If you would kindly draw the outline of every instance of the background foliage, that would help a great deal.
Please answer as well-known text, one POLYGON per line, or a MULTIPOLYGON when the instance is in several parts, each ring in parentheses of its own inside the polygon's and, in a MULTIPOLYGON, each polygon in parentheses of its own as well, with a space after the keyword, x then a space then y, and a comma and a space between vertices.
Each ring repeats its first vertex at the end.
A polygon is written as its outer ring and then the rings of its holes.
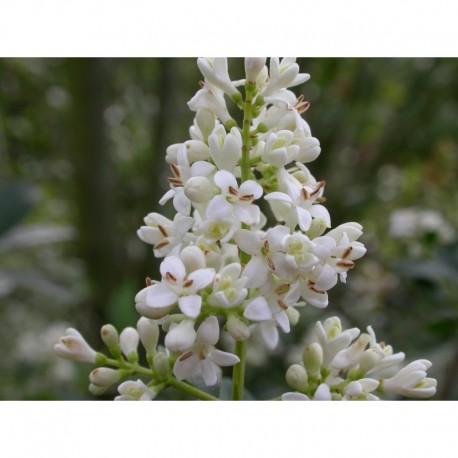
MULTIPOLYGON (((96 349, 100 347, 99 327, 108 321, 121 328, 136 322, 133 296, 143 287, 145 275, 158 279, 158 266, 149 247, 137 240, 136 231, 147 212, 158 211, 173 214, 171 206, 160 208, 157 202, 167 188, 165 150, 169 144, 186 141, 193 116, 185 104, 197 90, 200 76, 194 59, 1 59, 0 64, 0 326, 5 351, 0 361, 0 398, 5 399, 92 399, 87 389, 89 368, 57 359, 52 348, 67 326, 78 327, 96 349)), ((457 123, 458 109, 457 59, 299 59, 300 68, 313 76, 298 92, 312 103, 305 116, 322 147, 322 156, 309 167, 316 178, 328 181, 325 194, 334 226, 347 221, 359 221, 365 228, 364 242, 369 251, 349 275, 348 284, 331 291, 329 308, 322 312, 307 306, 298 325, 273 355, 267 355, 252 343, 247 378, 248 388, 256 398, 266 399, 285 391, 284 373, 289 364, 297 361, 301 345, 308 339, 310 323, 338 313, 346 326, 373 326, 377 335, 407 354, 407 359, 428 358, 434 363, 430 374, 438 379, 438 399, 457 399, 458 355, 458 188, 455 181, 458 167, 457 123)), ((243 60, 234 58, 230 67, 233 79, 243 78, 243 60)))

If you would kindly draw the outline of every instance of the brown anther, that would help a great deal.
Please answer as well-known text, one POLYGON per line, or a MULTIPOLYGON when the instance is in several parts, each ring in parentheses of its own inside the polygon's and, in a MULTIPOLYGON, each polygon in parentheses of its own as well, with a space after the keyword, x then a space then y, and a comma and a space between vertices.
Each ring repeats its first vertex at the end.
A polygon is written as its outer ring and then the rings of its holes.
POLYGON ((190 351, 182 355, 179 359, 179 361, 183 361, 189 358, 193 355, 193 351, 190 351))
POLYGON ((326 293, 317 289, 313 286, 311 286, 313 287, 309 286, 309 289, 314 292, 320 294, 324 294, 326 293))
POLYGON ((200 88, 202 88, 202 90, 205 86, 205 85, 204 81, 200 80, 198 84, 199 84, 200 88))
POLYGON ((275 293, 279 295, 284 294, 288 292, 290 288, 290 285, 285 283, 279 286, 275 289, 275 293))
POLYGON ((181 174, 180 169, 176 165, 172 163, 170 165, 172 172, 176 178, 181 178, 181 174))
POLYGON ((275 267, 273 261, 270 259, 272 258, 266 257, 269 268, 273 271, 275 271, 275 267))
POLYGON ((342 256, 342 259, 344 259, 349 256, 353 249, 352 245, 351 247, 350 245, 344 252, 342 256))
POLYGON ((179 185, 183 185, 183 183, 181 179, 177 178, 175 178, 169 177, 168 180, 171 184, 181 186, 179 185))
POLYGON ((228 190, 230 194, 234 196, 238 196, 238 191, 231 186, 229 186, 228 190))
POLYGON ((151 286, 153 283, 152 279, 150 277, 146 277, 145 281, 146 285, 147 286, 151 286))
POLYGON ((170 244, 171 243, 167 240, 164 240, 164 241, 154 245, 154 247, 156 250, 160 250, 160 249, 164 248, 170 244))
POLYGON ((189 279, 185 281, 182 286, 185 288, 189 287, 193 284, 193 280, 191 279, 189 279))
POLYGON ((380 342, 379 343, 380 346, 383 350, 385 347, 385 343, 386 342, 382 341, 380 342))
POLYGON ((326 202, 326 198, 324 197, 318 197, 315 199, 315 203, 322 203, 326 202))
POLYGON ((167 271, 165 276, 168 281, 174 283, 176 283, 177 280, 175 276, 169 272, 168 273, 167 271))
POLYGON ((239 198, 242 201, 252 201, 254 199, 254 195, 252 194, 250 195, 244 195, 239 198))
POLYGON ((308 192, 305 188, 302 188, 301 191, 301 195, 304 200, 307 200, 311 197, 310 196, 308 192))
POLYGON ((265 240, 264 243, 264 248, 266 252, 269 252, 270 250, 270 246, 268 240, 265 240))
POLYGON ((278 298, 277 303, 282 310, 285 310, 289 307, 281 300, 279 299, 278 298))
POLYGON ((336 266, 349 269, 353 268, 355 265, 356 264, 352 261, 348 260, 343 260, 336 263, 336 266))
POLYGON ((163 226, 159 225, 157 226, 159 230, 164 237, 168 237, 169 235, 163 226))
POLYGON ((316 196, 325 185, 325 180, 321 180, 323 181, 318 182, 316 187, 314 191, 311 193, 311 197, 312 197, 316 196))
POLYGON ((199 354, 200 359, 202 360, 206 359, 206 357, 204 351, 200 351, 199 354))

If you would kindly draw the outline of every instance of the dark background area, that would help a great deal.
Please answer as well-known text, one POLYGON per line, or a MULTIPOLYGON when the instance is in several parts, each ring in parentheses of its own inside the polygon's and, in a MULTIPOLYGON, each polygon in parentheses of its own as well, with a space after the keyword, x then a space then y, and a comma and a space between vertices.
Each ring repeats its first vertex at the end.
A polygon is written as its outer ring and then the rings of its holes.
MULTIPOLYGON (((4 349, 0 364, 0 399, 93 399, 87 391, 89 367, 57 359, 52 348, 67 326, 77 327, 96 349, 100 349, 99 327, 109 321, 119 328, 135 324, 138 316, 134 308, 134 296, 143 286, 146 275, 158 279, 158 263, 153 259, 151 247, 140 242, 135 234, 145 215, 153 210, 173 216, 171 204, 161 208, 157 202, 167 188, 166 146, 187 140, 194 115, 185 104, 196 93, 201 76, 193 59, 0 59, 0 328, 4 349)), ((293 90, 312 103, 305 116, 323 149, 320 158, 308 166, 315 177, 327 181, 325 193, 333 227, 351 220, 363 224, 367 254, 349 274, 347 283, 330 291, 330 305, 323 312, 306 306, 299 324, 272 355, 265 354, 255 343, 250 350, 246 384, 256 398, 267 399, 287 390, 283 374, 296 357, 314 322, 337 314, 347 327, 372 325, 379 339, 406 353, 408 360, 427 358, 433 362, 432 375, 438 379, 438 399, 457 399, 458 355, 458 191, 457 180, 458 60, 452 59, 299 59, 301 70, 311 74, 311 81, 293 90)), ((243 59, 229 61, 232 79, 243 78, 243 59)))

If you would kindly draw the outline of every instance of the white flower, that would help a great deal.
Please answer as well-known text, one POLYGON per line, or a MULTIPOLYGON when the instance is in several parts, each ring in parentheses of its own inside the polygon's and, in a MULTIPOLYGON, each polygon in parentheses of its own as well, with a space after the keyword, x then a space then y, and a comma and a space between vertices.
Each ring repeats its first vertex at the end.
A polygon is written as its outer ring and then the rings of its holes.
MULTIPOLYGON (((160 205, 164 205, 169 200, 173 198, 173 204, 176 211, 186 216, 189 216, 191 209, 191 201, 185 192, 185 187, 189 179, 195 177, 208 177, 214 170, 214 166, 208 162, 204 161, 199 161, 195 162, 190 166, 187 158, 185 145, 183 144, 178 151, 177 155, 178 165, 171 163, 171 168, 173 175, 169 180, 171 188, 159 201, 160 205)), ((210 193, 207 198, 210 198, 212 194, 210 193)))
POLYGON ((120 396, 115 397, 114 401, 149 401, 153 399, 157 396, 157 392, 153 389, 148 388, 140 379, 135 382, 133 381, 127 381, 119 385, 118 389, 120 396))
POLYGON ((322 197, 325 181, 318 182, 314 190, 306 185, 302 186, 297 180, 286 180, 285 184, 287 188, 286 192, 281 192, 277 191, 268 194, 263 198, 268 201, 282 204, 277 209, 276 215, 283 219, 288 227, 293 231, 299 223, 300 229, 305 232, 311 227, 312 217, 321 219, 325 221, 327 227, 330 227, 330 215, 326 208, 321 205, 315 203, 317 199, 322 197), (282 216, 278 211, 282 207, 284 208, 282 216))
POLYGON ((240 305, 247 295, 248 293, 247 289, 244 287, 248 281, 246 277, 239 278, 242 272, 242 266, 238 263, 231 263, 231 264, 224 266, 215 276, 213 283, 213 289, 212 293, 207 299, 209 304, 216 307, 231 308, 240 305))
POLYGON ((234 215, 230 215, 224 219, 206 219, 198 223, 195 228, 197 233, 201 234, 204 239, 209 243, 213 244, 218 241, 225 243, 232 239, 236 231, 240 229, 241 225, 240 221, 234 215))
POLYGON ((61 337, 58 343, 54 345, 54 349, 58 356, 62 358, 75 361, 95 363, 96 353, 89 345, 80 333, 76 329, 68 328, 65 335, 61 337))
POLYGON ((233 127, 227 135, 226 130, 222 125, 218 125, 211 134, 208 139, 210 150, 210 155, 217 168, 220 170, 225 170, 231 173, 234 173, 236 167, 241 157, 242 143, 241 133, 237 127, 233 127))
POLYGON ((299 152, 297 156, 297 161, 304 163, 308 163, 313 161, 320 155, 321 149, 319 140, 313 137, 309 136, 307 132, 303 130, 295 130, 293 142, 299 146, 299 152))
MULTIPOLYGON (((202 303, 202 297, 196 293, 211 284, 215 275, 215 270, 212 268, 202 268, 194 271, 187 275, 184 263, 178 256, 173 255, 165 258, 160 267, 160 270, 163 278, 161 283, 156 283, 146 288, 146 303, 141 302, 139 307, 139 300, 136 305, 138 312, 151 319, 151 315, 148 309, 164 309, 166 315, 171 307, 177 303, 184 314, 191 318, 195 318, 199 315, 202 303)), ((143 299, 142 295, 139 299, 143 299)))
POLYGON ((283 88, 292 87, 304 83, 310 78, 310 74, 299 74, 299 67, 297 63, 295 63, 296 58, 283 58, 280 63, 279 58, 270 58, 270 66, 269 81, 261 93, 265 97, 274 94, 283 88))
POLYGON ((376 395, 371 394, 379 385, 378 381, 370 378, 358 379, 360 380, 350 382, 345 389, 344 396, 341 400, 380 400, 376 395))
POLYGON ((207 81, 204 87, 198 91, 188 103, 188 105, 191 110, 196 112, 202 109, 208 110, 214 114, 225 125, 233 120, 227 109, 223 91, 218 88, 207 81))
POLYGON ((228 73, 228 69, 227 58, 198 58, 197 64, 204 77, 214 85, 226 93, 230 96, 240 94, 231 80, 228 73))
POLYGON ((436 392, 437 380, 427 377, 426 371, 431 367, 432 363, 427 360, 422 359, 413 362, 404 367, 395 375, 389 379, 383 380, 382 387, 385 392, 395 393, 405 396, 417 398, 425 398, 433 396, 436 392))
POLYGON ((205 385, 210 386, 214 385, 218 382, 217 371, 217 366, 232 366, 240 361, 236 355, 218 350, 214 347, 219 338, 219 325, 216 316, 211 316, 203 321, 198 329, 195 344, 187 351, 180 356, 176 361, 173 368, 173 372, 178 380, 188 379, 201 372, 205 385))
MULTIPOLYGON (((197 110, 193 123, 193 126, 190 127, 189 132, 192 140, 197 140, 207 146, 205 142, 207 142, 209 135, 214 131, 215 125, 219 123, 216 118, 214 113, 207 109, 204 108, 197 110)), ((206 160, 205 158, 200 160, 206 160)), ((208 151, 209 154, 209 148, 208 151)))
POLYGON ((269 271, 275 272, 276 268, 276 261, 281 262, 280 258, 284 257, 283 248, 283 242, 290 232, 288 228, 284 226, 277 226, 270 229, 265 233, 249 231, 244 229, 237 231, 234 235, 234 239, 241 250, 251 255, 251 258, 244 270, 243 275, 249 279, 249 284, 251 288, 256 288, 262 285, 266 280, 269 271))
POLYGON ((166 347, 169 351, 176 352, 182 352, 188 349, 194 344, 196 336, 196 332, 194 328, 194 320, 185 319, 179 323, 172 323, 166 336, 164 343, 166 347))
POLYGON ((282 130, 276 133, 270 133, 267 137, 261 157, 262 161, 268 164, 270 164, 276 167, 283 167, 297 158, 300 149, 299 145, 294 144, 293 141, 294 133, 288 130, 282 130))
POLYGON ((172 252, 176 247, 179 251, 184 236, 192 226, 194 222, 194 218, 176 213, 173 222, 167 218, 157 213, 149 213, 144 219, 146 226, 142 226, 137 232, 140 239, 145 242, 154 246, 154 253, 156 257, 163 257, 172 252))
POLYGON ((253 204, 253 201, 260 198, 263 192, 262 188, 259 184, 252 180, 248 180, 242 183, 240 188, 234 175, 227 171, 221 170, 216 173, 214 177, 215 183, 221 190, 221 195, 214 196, 208 205, 206 212, 206 217, 212 219, 228 219, 232 214, 242 222, 250 226, 258 224, 261 218, 260 208, 253 204))

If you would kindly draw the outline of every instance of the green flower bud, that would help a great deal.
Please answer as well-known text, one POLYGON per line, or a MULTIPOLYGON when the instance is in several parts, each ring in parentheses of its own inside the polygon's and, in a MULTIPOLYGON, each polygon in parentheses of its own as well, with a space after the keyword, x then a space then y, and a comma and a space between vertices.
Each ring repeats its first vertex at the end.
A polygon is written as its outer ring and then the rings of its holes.
POLYGON ((326 228, 326 224, 324 220, 319 218, 314 218, 309 229, 306 233, 307 236, 311 239, 313 239, 320 236, 325 232, 326 228))
POLYGON ((266 133, 268 131, 268 127, 265 124, 261 123, 257 125, 257 131, 260 133, 266 133))
POLYGON ((118 359, 121 357, 121 348, 119 344, 119 337, 118 332, 114 326, 110 324, 105 324, 101 329, 101 337, 105 344, 108 348, 112 356, 118 359))
POLYGON ((232 128, 237 126, 237 122, 233 119, 231 119, 224 123, 225 130, 230 131, 232 128))
POLYGON ((109 387, 109 385, 101 386, 96 385, 92 383, 91 382, 88 388, 88 389, 93 395, 98 396, 106 392, 109 387))
POLYGON ((155 372, 159 377, 164 379, 168 377, 169 375, 170 369, 169 360, 166 354, 162 352, 159 352, 154 355, 153 362, 153 368, 155 372))
POLYGON ((289 367, 286 373, 286 380, 289 386, 299 391, 303 391, 307 389, 308 383, 308 376, 306 371, 304 367, 298 364, 294 364, 289 367))
POLYGON ((228 333, 237 341, 243 341, 247 339, 250 335, 250 331, 247 325, 240 320, 239 318, 234 315, 231 315, 228 320, 226 324, 226 328, 228 333))
POLYGON ((323 351, 321 346, 317 343, 314 343, 305 347, 303 354, 303 360, 307 373, 311 376, 317 377, 320 375, 320 371, 321 365, 323 361, 323 351))
POLYGON ((298 322, 300 318, 300 314, 298 310, 295 308, 291 306, 286 309, 286 313, 291 326, 295 326, 298 322))

